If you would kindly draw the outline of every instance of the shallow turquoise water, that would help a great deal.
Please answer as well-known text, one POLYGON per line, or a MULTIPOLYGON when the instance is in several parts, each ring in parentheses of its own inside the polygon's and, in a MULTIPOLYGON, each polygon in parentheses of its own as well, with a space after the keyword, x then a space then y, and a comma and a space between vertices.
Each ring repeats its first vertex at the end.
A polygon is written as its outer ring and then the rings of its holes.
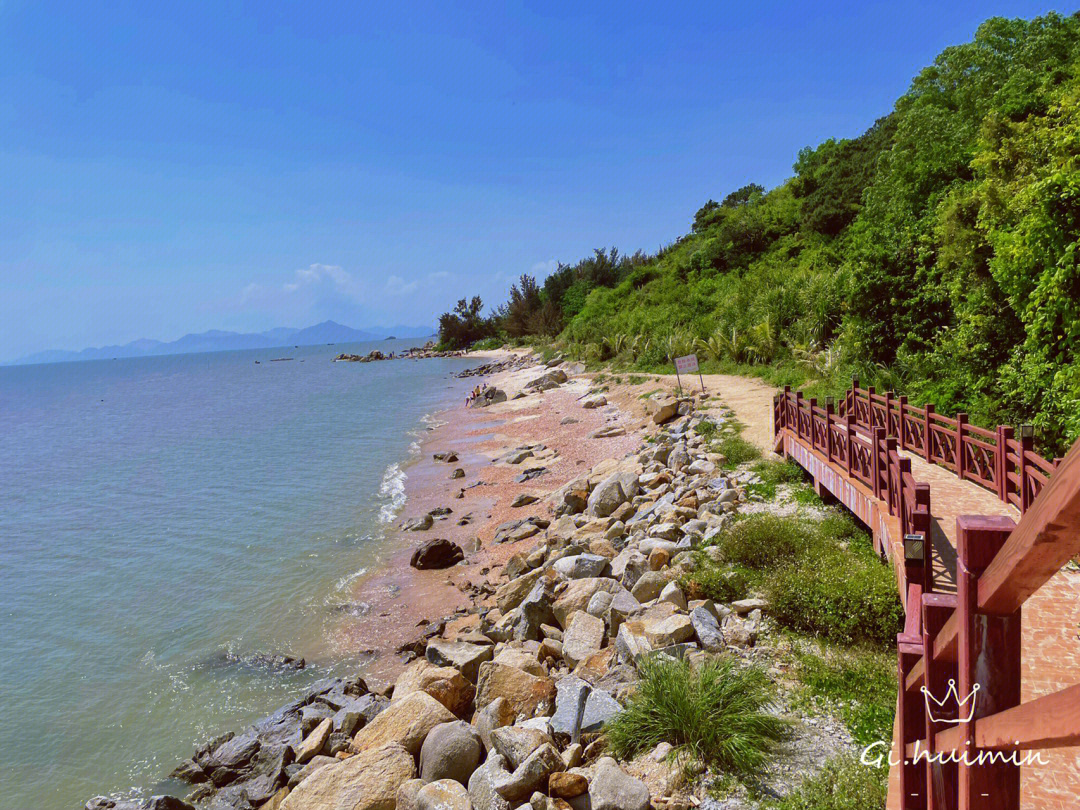
POLYGON ((352 578, 376 561, 378 543, 401 498, 401 469, 427 415, 459 400, 471 382, 450 376, 477 361, 450 359, 362 364, 329 362, 341 350, 404 348, 415 340, 352 346, 316 347, 0 368, 0 695, 0 809, 73 809, 97 793, 149 792, 200 740, 270 712, 310 680, 356 665, 355 655, 328 642, 352 578), (289 676, 219 662, 225 649, 235 653, 284 652, 308 657, 310 667, 289 676), (291 362, 268 362, 285 354, 291 362))

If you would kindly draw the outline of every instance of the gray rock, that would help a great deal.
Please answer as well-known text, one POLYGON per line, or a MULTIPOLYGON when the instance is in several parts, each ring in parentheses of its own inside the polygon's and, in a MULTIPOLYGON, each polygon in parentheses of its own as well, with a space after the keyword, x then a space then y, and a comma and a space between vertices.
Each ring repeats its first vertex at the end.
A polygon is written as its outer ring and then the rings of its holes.
POLYGON ((700 606, 691 611, 690 618, 694 631, 702 648, 710 652, 722 652, 726 646, 724 636, 718 621, 706 608, 700 606))
POLYGON ((416 794, 416 810, 472 810, 472 806, 468 792, 464 786, 454 780, 439 780, 423 786, 416 794))
POLYGON ((406 531, 421 531, 430 529, 434 521, 432 515, 426 514, 421 517, 406 521, 401 528, 406 531))
POLYGON ((469 724, 462 721, 455 721, 439 725, 432 729, 425 739, 420 752, 420 778, 427 782, 431 782, 444 779, 451 779, 465 785, 478 766, 484 754, 484 746, 478 733, 469 724))
POLYGON ((564 630, 563 647, 563 657, 572 668, 580 662, 599 651, 603 642, 605 628, 603 619, 595 617, 584 611, 576 611, 570 620, 568 627, 564 630))
POLYGON ((765 610, 767 607, 767 603, 764 599, 758 598, 748 598, 735 601, 731 603, 731 608, 739 615, 743 615, 748 614, 755 610, 765 610))
POLYGON ((495 752, 491 752, 481 767, 476 770, 469 779, 468 792, 475 810, 510 810, 511 804, 495 791, 495 783, 510 775, 505 768, 505 761, 503 757, 495 752))
POLYGON ((580 731, 586 733, 599 732, 605 724, 612 719, 623 710, 622 705, 611 695, 607 691, 593 686, 588 695, 580 722, 580 731))
POLYGON ((629 472, 616 472, 604 479, 593 491, 589 496, 587 510, 589 514, 599 517, 607 517, 623 503, 633 498, 638 493, 638 485, 637 476, 629 472))
POLYGON ((670 574, 660 571, 645 571, 631 589, 632 596, 640 602, 648 602, 658 597, 667 583, 671 578, 670 574))
POLYGON ((474 683, 477 679, 479 667, 482 662, 491 660, 494 653, 492 646, 437 639, 429 641, 425 652, 427 660, 438 666, 451 666, 457 668, 465 678, 474 683))
POLYGON ((540 578, 519 606, 520 616, 514 631, 514 637, 521 641, 538 640, 542 637, 541 627, 546 624, 553 625, 557 623, 552 606, 552 597, 547 580, 540 578))
POLYGON ((556 695, 555 712, 551 719, 551 725, 555 733, 569 736, 572 742, 576 742, 579 736, 581 727, 581 720, 591 688, 589 684, 582 679, 572 675, 567 675, 556 682, 556 695))
POLYGON ((537 749, 542 745, 553 742, 546 731, 526 727, 522 724, 494 729, 491 733, 492 748, 505 759, 509 768, 516 769, 537 749))
POLYGON ((595 775, 590 783, 589 792, 591 810, 650 810, 650 796, 648 788, 645 783, 626 774, 612 757, 603 757, 598 762, 595 775))
POLYGON ((511 802, 520 801, 536 791, 546 789, 548 779, 551 774, 565 770, 565 765, 557 749, 551 743, 545 743, 529 755, 527 759, 510 775, 495 783, 495 791, 505 799, 511 802))
POLYGON ((557 572, 570 579, 577 579, 589 577, 600 577, 605 576, 610 565, 609 560, 603 556, 588 553, 563 557, 555 561, 553 567, 557 572))
POLYGON ((457 544, 445 539, 438 538, 428 541, 414 550, 410 563, 413 567, 423 570, 445 568, 464 560, 464 551, 457 544))

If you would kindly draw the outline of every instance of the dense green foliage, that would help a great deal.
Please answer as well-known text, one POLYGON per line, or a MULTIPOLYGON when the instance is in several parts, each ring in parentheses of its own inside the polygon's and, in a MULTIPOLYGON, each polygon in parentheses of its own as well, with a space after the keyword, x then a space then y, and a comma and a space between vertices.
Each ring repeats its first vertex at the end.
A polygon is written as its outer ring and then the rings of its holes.
POLYGON ((708 541, 715 549, 695 556, 695 569, 685 576, 684 586, 691 594, 723 600, 755 588, 766 596, 771 614, 780 625, 833 642, 885 645, 892 643, 904 620, 891 569, 881 563, 870 546, 868 538, 847 514, 836 511, 819 521, 795 516, 783 516, 769 512, 755 513, 733 523, 708 541))
MULTIPOLYGON (((967 411, 977 423, 1034 421, 1043 447, 1059 452, 1080 434, 1080 267, 1080 18, 1049 14, 1031 21, 994 18, 981 25, 972 42, 946 49, 915 80, 890 113, 854 140, 831 140, 799 152, 792 179, 771 190, 752 184, 706 204, 695 214, 690 232, 651 257, 602 250, 573 266, 562 266, 540 285, 524 276, 507 303, 485 320, 480 336, 557 338, 560 348, 585 360, 658 371, 674 356, 694 350, 716 369, 768 372, 774 382, 815 383, 817 394, 838 393, 855 373, 866 383, 907 393, 915 401, 933 401, 942 412, 967 411)), ((463 336, 451 329, 442 331, 444 343, 461 345, 463 336)))
POLYGON ((619 758, 630 759, 666 740, 693 759, 732 774, 747 775, 759 769, 790 733, 789 723, 768 710, 775 693, 763 670, 755 666, 744 666, 735 658, 711 658, 695 668, 688 661, 657 657, 645 658, 639 665, 640 683, 624 710, 604 727, 612 749, 619 758))

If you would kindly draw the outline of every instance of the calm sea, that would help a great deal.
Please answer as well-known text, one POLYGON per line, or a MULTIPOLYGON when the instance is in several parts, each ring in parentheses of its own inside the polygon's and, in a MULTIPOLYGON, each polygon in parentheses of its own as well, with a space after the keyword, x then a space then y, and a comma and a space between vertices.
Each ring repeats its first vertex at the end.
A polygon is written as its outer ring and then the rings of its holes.
POLYGON ((460 398, 470 382, 450 376, 477 361, 456 359, 362 363, 330 363, 336 352, 404 348, 418 341, 403 341, 0 368, 0 809, 71 810, 97 793, 152 792, 174 765, 204 739, 264 715, 318 677, 356 667, 357 659, 328 641, 353 578, 378 561, 379 542, 403 498, 401 466, 416 450, 427 416, 460 398), (287 653, 308 658, 308 670, 286 675, 229 661, 258 653, 287 653))

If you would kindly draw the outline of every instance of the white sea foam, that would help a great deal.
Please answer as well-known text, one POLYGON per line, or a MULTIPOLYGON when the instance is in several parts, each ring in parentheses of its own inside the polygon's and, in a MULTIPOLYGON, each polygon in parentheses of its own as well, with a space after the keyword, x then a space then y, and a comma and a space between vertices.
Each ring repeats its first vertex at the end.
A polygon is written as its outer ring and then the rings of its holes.
POLYGON ((384 501, 379 512, 379 521, 385 524, 393 523, 406 500, 405 483, 407 476, 398 463, 389 465, 384 474, 380 489, 380 496, 384 501))
POLYGON ((363 575, 367 572, 367 568, 363 567, 358 570, 339 579, 335 587, 337 591, 343 590, 352 582, 363 575))

